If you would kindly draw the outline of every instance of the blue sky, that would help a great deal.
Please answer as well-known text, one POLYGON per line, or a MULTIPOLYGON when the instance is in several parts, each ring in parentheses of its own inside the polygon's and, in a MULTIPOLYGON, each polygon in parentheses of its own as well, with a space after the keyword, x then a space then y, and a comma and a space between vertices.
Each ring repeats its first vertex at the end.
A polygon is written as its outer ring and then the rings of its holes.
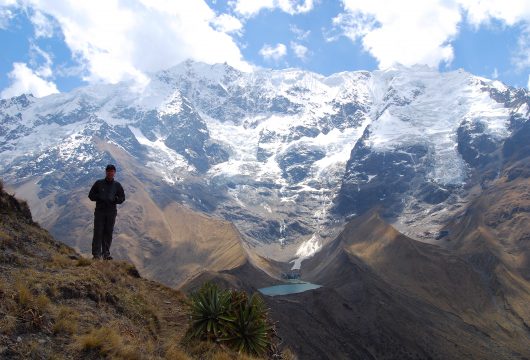
POLYGON ((297 67, 326 75, 336 72, 355 70, 374 70, 400 63, 405 65, 424 64, 446 71, 461 68, 476 75, 497 79, 515 87, 528 87, 530 68, 530 2, 523 0, 403 0, 399 1, 369 0, 209 0, 184 1, 164 0, 94 0, 89 2, 61 0, 0 0, 0 97, 5 98, 27 92, 40 96, 67 91, 88 83, 112 83, 132 78, 140 82, 147 81, 146 73, 167 68, 189 58, 210 63, 226 62, 247 72, 257 67, 277 68, 297 67))

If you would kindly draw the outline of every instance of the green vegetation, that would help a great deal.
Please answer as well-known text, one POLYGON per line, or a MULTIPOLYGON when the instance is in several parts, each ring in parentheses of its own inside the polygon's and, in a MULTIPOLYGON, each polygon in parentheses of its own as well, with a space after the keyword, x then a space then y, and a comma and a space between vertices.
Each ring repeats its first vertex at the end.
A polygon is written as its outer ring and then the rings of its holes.
POLYGON ((187 338, 211 341, 225 344, 235 351, 252 355, 263 356, 273 351, 273 344, 274 328, 268 318, 268 311, 262 299, 256 294, 249 297, 244 291, 222 290, 212 283, 205 283, 198 291, 190 295, 189 308, 190 323, 187 333, 187 338))
POLYGON ((234 321, 231 306, 231 292, 220 290, 215 284, 209 283, 205 283, 200 290, 190 295, 190 303, 189 301, 191 323, 187 335, 190 338, 205 340, 217 341, 225 336, 229 324, 234 321))

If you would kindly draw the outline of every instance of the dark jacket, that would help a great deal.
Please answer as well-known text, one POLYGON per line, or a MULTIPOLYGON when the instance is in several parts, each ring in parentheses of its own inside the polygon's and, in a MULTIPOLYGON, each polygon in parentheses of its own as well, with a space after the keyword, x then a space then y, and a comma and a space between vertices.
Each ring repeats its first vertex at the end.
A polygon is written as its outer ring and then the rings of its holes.
POLYGON ((109 181, 105 179, 101 179, 96 181, 92 187, 88 195, 89 199, 96 202, 96 206, 95 210, 105 212, 116 212, 116 204, 122 204, 125 200, 125 196, 123 188, 120 183, 114 180, 109 181))

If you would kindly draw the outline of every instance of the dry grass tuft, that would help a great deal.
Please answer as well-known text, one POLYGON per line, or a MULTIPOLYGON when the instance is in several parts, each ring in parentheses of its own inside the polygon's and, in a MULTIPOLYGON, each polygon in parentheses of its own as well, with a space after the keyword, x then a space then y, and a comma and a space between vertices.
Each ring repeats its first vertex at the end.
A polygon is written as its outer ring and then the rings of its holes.
POLYGON ((122 346, 122 340, 121 335, 117 334, 115 330, 109 327, 93 328, 89 333, 78 337, 77 344, 80 350, 98 350, 101 355, 106 355, 118 348, 122 346))
POLYGON ((173 345, 168 347, 165 353, 164 359, 169 360, 191 360, 192 358, 179 348, 177 346, 173 345))
POLYGON ((233 359, 229 354, 221 352, 217 352, 213 354, 210 359, 213 360, 231 360, 233 359))
POLYGON ((13 316, 9 315, 5 315, 0 318, 0 334, 10 335, 15 331, 17 323, 17 318, 13 316))
POLYGON ((1 230, 0 231, 0 249, 4 250, 8 248, 13 248, 14 246, 14 242, 13 237, 9 235, 5 232, 1 230))
POLYGON ((24 341, 19 344, 19 347, 22 354, 24 354, 24 358, 29 359, 49 359, 48 350, 43 348, 37 341, 33 340, 27 340, 29 341, 24 341))
POLYGON ((17 279, 14 286, 14 298, 17 306, 11 310, 12 314, 16 317, 16 321, 29 330, 41 330, 48 327, 49 319, 48 312, 49 312, 51 301, 46 295, 42 293, 35 296, 27 285, 27 284, 17 279))
POLYGON ((0 299, 4 298, 6 296, 8 289, 7 290, 7 285, 4 279, 0 277, 0 299))
POLYGON ((92 260, 89 259, 84 257, 82 257, 77 260, 76 266, 81 267, 88 266, 92 264, 92 260))
POLYGON ((53 253, 52 258, 50 265, 55 267, 64 268, 65 268, 71 265, 72 263, 72 261, 68 258, 63 255, 58 254, 54 254, 53 253))
POLYGON ((119 359, 130 359, 132 360, 141 358, 141 352, 131 346, 125 344, 122 337, 112 328, 105 325, 104 327, 93 329, 87 334, 78 337, 75 346, 82 352, 94 354, 99 357, 105 357, 119 359))
POLYGON ((27 285, 27 284, 20 281, 17 281, 15 284, 16 300, 19 306, 23 308, 25 308, 29 307, 29 306, 33 300, 33 295, 27 285))
POLYGON ((251 357, 245 354, 240 354, 236 352, 232 351, 226 347, 212 342, 202 341, 196 341, 192 340, 194 341, 189 341, 184 344, 186 350, 190 355, 191 358, 196 358, 208 360, 257 360, 258 358, 251 357))
POLYGON ((78 326, 78 321, 79 313, 72 308, 65 306, 60 306, 58 310, 57 318, 56 322, 52 325, 52 330, 54 334, 64 333, 65 334, 73 334, 77 332, 78 326))
POLYGON ((160 329, 160 313, 156 306, 148 301, 150 294, 146 293, 140 289, 136 289, 133 291, 125 291, 122 289, 119 291, 115 291, 114 294, 118 300, 115 306, 118 311, 146 329, 152 334, 156 334, 160 329))
POLYGON ((219 346, 213 343, 204 341, 191 341, 184 344, 186 351, 190 354, 192 358, 198 358, 202 356, 207 359, 211 358, 212 355, 216 353, 219 346))
POLYGON ((211 355, 208 359, 211 360, 258 360, 258 358, 255 358, 251 356, 241 353, 241 354, 233 352, 231 352, 227 349, 223 349, 216 352, 211 355))
POLYGON ((44 294, 39 294, 35 300, 33 305, 35 305, 33 307, 40 312, 43 313, 48 310, 51 302, 49 298, 44 294))
POLYGON ((0 316, 0 334, 10 335, 14 331, 16 327, 16 317, 14 316, 15 310, 17 306, 14 300, 10 295, 9 297, 10 291, 8 285, 1 277, 0 280, 0 313, 2 313, 2 316, 0 316))

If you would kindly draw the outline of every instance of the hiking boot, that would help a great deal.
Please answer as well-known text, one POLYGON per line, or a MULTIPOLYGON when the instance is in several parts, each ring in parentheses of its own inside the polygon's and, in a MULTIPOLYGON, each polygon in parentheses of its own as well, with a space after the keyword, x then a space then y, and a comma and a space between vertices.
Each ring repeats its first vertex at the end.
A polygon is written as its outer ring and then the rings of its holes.
POLYGON ((94 255, 93 258, 93 260, 101 260, 101 256, 97 255, 94 255))
POLYGON ((105 260, 113 260, 112 256, 108 255, 106 255, 102 258, 105 260))

